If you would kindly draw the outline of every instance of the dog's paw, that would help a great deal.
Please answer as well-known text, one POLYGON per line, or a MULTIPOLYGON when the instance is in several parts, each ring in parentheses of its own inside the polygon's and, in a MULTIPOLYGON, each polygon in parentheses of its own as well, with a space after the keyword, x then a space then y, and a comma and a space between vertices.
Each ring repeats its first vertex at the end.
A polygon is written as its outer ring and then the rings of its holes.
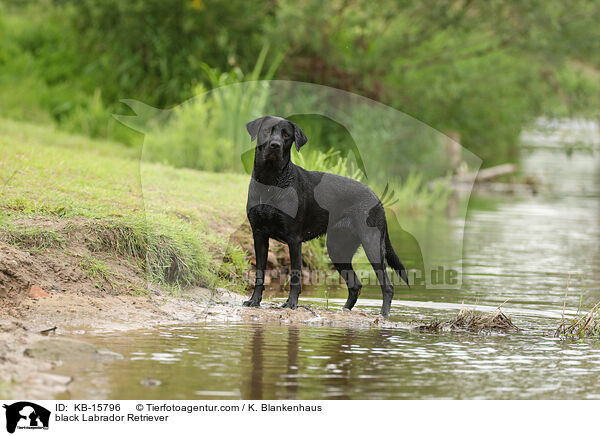
POLYGON ((243 302, 243 306, 250 307, 259 307, 260 305, 260 301, 256 301, 251 299, 243 302))
POLYGON ((287 301, 280 307, 284 308, 297 309, 298 306, 298 302, 294 302, 287 301))

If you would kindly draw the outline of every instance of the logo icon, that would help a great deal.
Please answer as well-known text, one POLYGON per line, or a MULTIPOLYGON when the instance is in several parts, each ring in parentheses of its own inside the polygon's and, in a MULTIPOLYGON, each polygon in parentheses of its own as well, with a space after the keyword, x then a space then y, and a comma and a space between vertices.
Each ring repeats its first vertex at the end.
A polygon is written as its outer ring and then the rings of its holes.
POLYGON ((14 433, 16 429, 48 429, 51 412, 45 408, 34 403, 23 401, 21 402, 17 402, 10 405, 2 405, 6 410, 6 428, 9 433, 14 433))

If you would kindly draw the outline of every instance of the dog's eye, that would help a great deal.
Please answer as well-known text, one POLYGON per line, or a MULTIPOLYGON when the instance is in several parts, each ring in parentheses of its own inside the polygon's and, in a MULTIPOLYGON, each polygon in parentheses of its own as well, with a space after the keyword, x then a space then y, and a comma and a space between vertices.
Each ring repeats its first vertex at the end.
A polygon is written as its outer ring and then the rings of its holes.
POLYGON ((287 132, 283 132, 283 137, 287 139, 288 137, 289 139, 289 134, 287 132))

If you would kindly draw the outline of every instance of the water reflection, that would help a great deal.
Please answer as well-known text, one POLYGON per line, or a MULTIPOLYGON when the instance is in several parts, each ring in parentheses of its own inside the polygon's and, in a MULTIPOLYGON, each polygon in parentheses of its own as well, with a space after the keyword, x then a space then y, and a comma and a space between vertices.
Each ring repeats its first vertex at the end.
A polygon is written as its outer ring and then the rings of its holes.
MULTIPOLYGON (((242 398, 255 400, 282 399, 334 399, 509 398, 600 398, 600 350, 596 344, 561 341, 538 331, 515 335, 431 334, 404 332, 392 329, 349 329, 316 327, 244 325, 194 325, 164 328, 157 332, 139 332, 125 337, 116 333, 95 337, 96 345, 106 346, 125 355, 124 361, 80 369, 80 374, 71 387, 71 397, 130 399, 195 399, 242 398), (158 387, 143 387, 139 381, 147 377, 163 381, 158 387), (172 362, 173 357, 177 358, 176 369, 172 362), (162 354, 165 360, 157 360, 162 354)), ((58 371, 71 371, 68 367, 58 371)))
POLYGON ((287 381, 285 382, 286 398, 293 399, 297 397, 298 362, 299 342, 299 328, 296 326, 289 326, 288 329, 287 358, 287 381))
POLYGON ((263 399, 263 358, 264 336, 264 329, 261 324, 254 327, 252 336, 249 342, 247 364, 251 368, 248 382, 242 391, 244 394, 244 398, 248 398, 254 400, 258 400, 263 399))

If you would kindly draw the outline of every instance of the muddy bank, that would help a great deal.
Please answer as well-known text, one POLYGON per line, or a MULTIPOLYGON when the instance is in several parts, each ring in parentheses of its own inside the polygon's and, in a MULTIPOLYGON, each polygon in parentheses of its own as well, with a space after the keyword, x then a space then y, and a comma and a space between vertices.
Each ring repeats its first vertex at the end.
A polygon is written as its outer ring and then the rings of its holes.
POLYGON ((385 327, 409 329, 411 324, 390 322, 358 311, 327 311, 303 305, 296 310, 282 309, 276 304, 264 302, 261 308, 249 308, 241 306, 244 296, 224 291, 214 291, 198 288, 176 296, 156 295, 93 295, 77 292, 48 291, 49 297, 22 299, 19 304, 3 305, 0 311, 0 397, 13 398, 48 399, 68 390, 71 378, 52 374, 52 369, 66 361, 92 359, 111 358, 110 350, 98 350, 88 344, 55 341, 64 334, 75 335, 85 338, 86 333, 105 331, 124 331, 169 324, 188 323, 254 322, 263 323, 357 327, 385 327), (39 332, 52 330, 44 334, 39 332))
MULTIPOLYGON (((59 338, 64 334, 85 336, 89 332, 134 330, 164 324, 187 323, 248 322, 367 327, 373 325, 406 327, 363 314, 358 311, 348 312, 322 311, 304 305, 294 312, 265 301, 260 309, 243 307, 242 302, 248 297, 222 290, 192 289, 176 294, 148 281, 139 259, 106 249, 106 244, 99 244, 90 222, 33 219, 0 233, 0 397, 21 398, 51 398, 68 389, 70 378, 52 374, 52 369, 66 360, 94 358, 107 353, 103 350, 96 350, 84 343, 38 342, 50 337, 59 338)), ((279 264, 279 258, 272 256, 273 267, 279 264)))

